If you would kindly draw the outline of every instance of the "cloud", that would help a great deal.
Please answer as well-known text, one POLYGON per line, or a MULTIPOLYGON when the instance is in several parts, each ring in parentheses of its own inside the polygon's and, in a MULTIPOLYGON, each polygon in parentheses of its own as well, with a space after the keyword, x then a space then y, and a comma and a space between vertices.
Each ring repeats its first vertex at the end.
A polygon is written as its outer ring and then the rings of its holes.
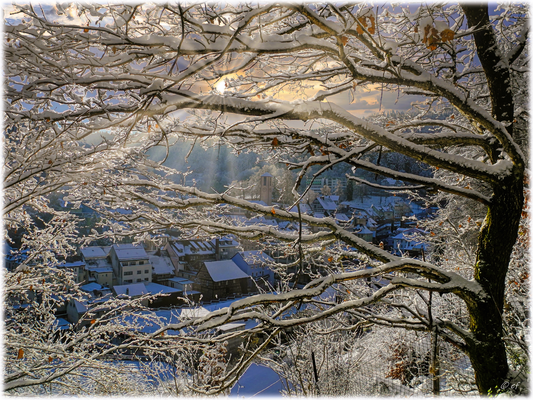
POLYGON ((347 104, 344 108, 347 110, 364 110, 375 109, 379 108, 379 104, 377 101, 375 102, 370 103, 363 99, 361 100, 357 100, 351 104, 347 104))

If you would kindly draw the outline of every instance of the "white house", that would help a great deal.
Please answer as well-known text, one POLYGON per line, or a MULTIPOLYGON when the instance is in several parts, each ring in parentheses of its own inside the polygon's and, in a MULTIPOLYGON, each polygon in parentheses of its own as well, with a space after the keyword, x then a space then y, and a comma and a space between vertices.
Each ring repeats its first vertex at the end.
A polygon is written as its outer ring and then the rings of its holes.
POLYGON ((124 244, 116 244, 112 246, 110 254, 112 266, 118 285, 145 282, 152 282, 152 265, 150 264, 149 257, 142 245, 124 244))
POLYGON ((89 281, 93 281, 103 286, 111 287, 113 283, 113 270, 111 262, 108 256, 111 249, 111 247, 90 246, 79 250, 85 262, 85 272, 89 281))

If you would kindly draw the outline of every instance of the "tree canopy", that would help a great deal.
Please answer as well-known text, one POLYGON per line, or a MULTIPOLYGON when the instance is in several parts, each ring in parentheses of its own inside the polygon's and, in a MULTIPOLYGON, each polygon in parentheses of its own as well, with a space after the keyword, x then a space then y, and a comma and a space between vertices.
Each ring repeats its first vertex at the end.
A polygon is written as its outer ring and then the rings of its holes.
MULTIPOLYGON (((300 270, 312 260, 328 270, 301 289, 291 289, 289 275, 281 290, 236 301, 231 307, 196 320, 165 325, 148 338, 186 327, 202 332, 229 322, 255 318, 260 324, 245 334, 264 332, 270 339, 285 329, 349 313, 362 322, 435 333, 470 357, 480 393, 487 394, 510 377, 504 334, 504 307, 508 273, 523 211, 527 164, 528 94, 528 7, 523 4, 411 4, 403 6, 356 4, 168 4, 119 5, 80 4, 12 5, 4 13, 5 100, 4 113, 4 221, 7 229, 29 229, 33 248, 40 244, 53 254, 71 251, 73 231, 66 222, 70 217, 49 209, 46 196, 61 189, 69 202, 88 204, 104 216, 107 236, 142 235, 176 227, 193 235, 210 236, 232 233, 245 239, 267 241, 297 255, 300 270), (395 255, 354 235, 332 218, 318 218, 289 210, 307 194, 297 188, 311 167, 314 177, 340 163, 409 184, 401 190, 424 188, 482 212, 484 220, 469 225, 473 258, 460 272, 437 257, 418 259, 395 255), (295 203, 272 207, 249 202, 227 190, 202 190, 175 180, 176 171, 150 156, 152 148, 162 148, 168 156, 170 146, 207 146, 220 143, 230 147, 236 154, 254 151, 298 174, 292 192, 295 203), (221 203, 299 224, 300 231, 292 234, 261 225, 236 226, 218 212, 221 203), (468 322, 418 311, 404 295, 441 293, 467 311, 468 322), (379 109, 388 101, 413 103, 409 117, 392 118, 382 113, 369 121, 359 111, 370 103, 359 96, 366 91, 380 92, 379 109), (394 152, 431 167, 431 177, 417 169, 400 171, 372 156, 374 152, 394 152), (35 222, 29 210, 52 213, 57 240, 43 244, 34 230, 35 222), (391 283, 373 292, 347 291, 352 282, 389 274, 391 283), (318 301, 317 297, 331 286, 347 295, 342 303, 318 301), (362 265, 344 271, 342 260, 360 261, 362 265), (114 212, 118 206, 132 209, 127 216, 114 212), (312 314, 299 307, 303 304, 317 306, 312 314)), ((228 389, 262 347, 246 357, 217 384, 199 388, 209 394, 228 389)), ((29 383, 26 375, 10 375, 12 388, 29 383)), ((6 278, 16 282, 25 265, 6 278)), ((371 183, 350 173, 348 179, 371 183)), ((7 293, 20 288, 8 286, 7 293)))

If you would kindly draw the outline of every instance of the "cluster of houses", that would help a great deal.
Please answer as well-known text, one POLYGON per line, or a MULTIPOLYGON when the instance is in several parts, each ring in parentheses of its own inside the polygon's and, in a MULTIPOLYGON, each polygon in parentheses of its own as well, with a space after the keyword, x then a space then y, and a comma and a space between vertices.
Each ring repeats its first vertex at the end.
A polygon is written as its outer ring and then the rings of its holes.
POLYGON ((87 294, 85 301, 71 300, 66 306, 67 320, 72 323, 78 322, 90 304, 103 297, 116 296, 128 296, 133 298, 144 295, 163 295, 151 299, 148 305, 155 308, 180 306, 188 302, 208 304, 213 301, 234 298, 256 292, 259 287, 266 289, 274 284, 275 273, 271 268, 275 260, 261 250, 244 251, 232 235, 209 240, 175 238, 168 235, 159 235, 160 245, 155 247, 153 241, 148 241, 143 244, 116 244, 109 246, 92 246, 81 248, 76 260, 61 263, 56 267, 70 270, 76 282, 80 284, 80 289, 87 294))
MULTIPOLYGON (((396 195, 374 190, 356 200, 342 201, 342 195, 315 195, 300 204, 299 211, 304 214, 319 218, 328 217, 334 218, 337 223, 347 230, 366 241, 381 245, 386 249, 396 253, 408 253, 413 256, 419 255, 426 245, 412 240, 412 236, 425 234, 422 230, 416 228, 417 220, 429 218, 436 209, 426 208, 415 202, 410 201, 405 194, 396 195)), ((231 224, 243 226, 260 224, 270 226, 278 230, 292 232, 300 230, 299 223, 281 220, 271 217, 255 216, 237 207, 226 207, 224 214, 231 224)), ((252 202, 265 206, 272 206, 286 209, 287 205, 272 202, 272 175, 266 173, 261 176, 260 187, 260 198, 252 202)), ((328 181, 324 179, 320 183, 335 185, 344 190, 346 185, 344 180, 339 179, 328 181)), ((401 187, 403 182, 387 178, 381 183, 385 186, 401 187)), ((312 232, 321 229, 303 224, 301 228, 312 232)), ((294 206, 289 211, 298 213, 298 208, 294 206)))
MULTIPOLYGON (((210 239, 196 239, 161 234, 138 244, 127 243, 104 246, 92 246, 80 248, 78 255, 59 264, 57 268, 68 269, 86 296, 82 299, 72 299, 59 312, 65 314, 69 323, 78 323, 92 304, 105 298, 126 296, 161 295, 151 299, 148 305, 154 308, 182 306, 187 303, 206 304, 248 295, 259 290, 274 290, 277 279, 274 264, 292 262, 289 258, 284 258, 277 253, 268 253, 245 241, 239 242, 232 235, 210 239)), ((427 218, 430 211, 402 196, 367 196, 353 201, 342 201, 339 195, 324 195, 312 197, 307 203, 300 204, 300 212, 315 217, 332 217, 339 224, 362 239, 376 244, 395 253, 407 253, 411 256, 419 256, 425 249, 425 244, 412 237, 425 233, 416 227, 416 219, 427 218)), ((253 215, 237 207, 224 206, 221 213, 228 223, 241 226, 254 225, 265 225, 280 231, 296 233, 300 229, 313 232, 322 229, 303 224, 301 228, 298 223, 264 216, 253 215)), ((264 174, 261 178, 261 198, 253 201, 258 204, 287 209, 287 205, 272 203, 272 175, 264 174)), ((7 250, 6 263, 8 268, 15 266, 17 261, 7 250)), ((288 211, 299 211, 294 207, 288 211)))

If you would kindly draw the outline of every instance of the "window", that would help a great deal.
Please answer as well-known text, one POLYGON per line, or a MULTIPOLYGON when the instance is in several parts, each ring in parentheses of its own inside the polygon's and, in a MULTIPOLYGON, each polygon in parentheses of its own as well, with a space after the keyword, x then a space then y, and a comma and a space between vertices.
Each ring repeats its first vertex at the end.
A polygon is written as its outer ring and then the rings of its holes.
POLYGON ((137 274, 141 274, 143 272, 141 270, 137 270, 137 274))
POLYGON ((124 276, 129 275, 133 275, 133 271, 125 271, 124 274, 124 276))
POLYGON ((138 278, 140 279, 137 279, 137 282, 142 282, 142 279, 138 278))
POLYGON ((143 271, 145 272, 143 273, 148 274, 149 272, 149 270, 147 269, 143 271))
POLYGON ((145 281, 149 281, 149 278, 144 278, 145 281))
POLYGON ((125 280, 122 282, 127 283, 131 283, 134 281, 132 280, 125 280))
POLYGON ((143 261, 139 261, 139 265, 142 265, 146 262, 143 261))

